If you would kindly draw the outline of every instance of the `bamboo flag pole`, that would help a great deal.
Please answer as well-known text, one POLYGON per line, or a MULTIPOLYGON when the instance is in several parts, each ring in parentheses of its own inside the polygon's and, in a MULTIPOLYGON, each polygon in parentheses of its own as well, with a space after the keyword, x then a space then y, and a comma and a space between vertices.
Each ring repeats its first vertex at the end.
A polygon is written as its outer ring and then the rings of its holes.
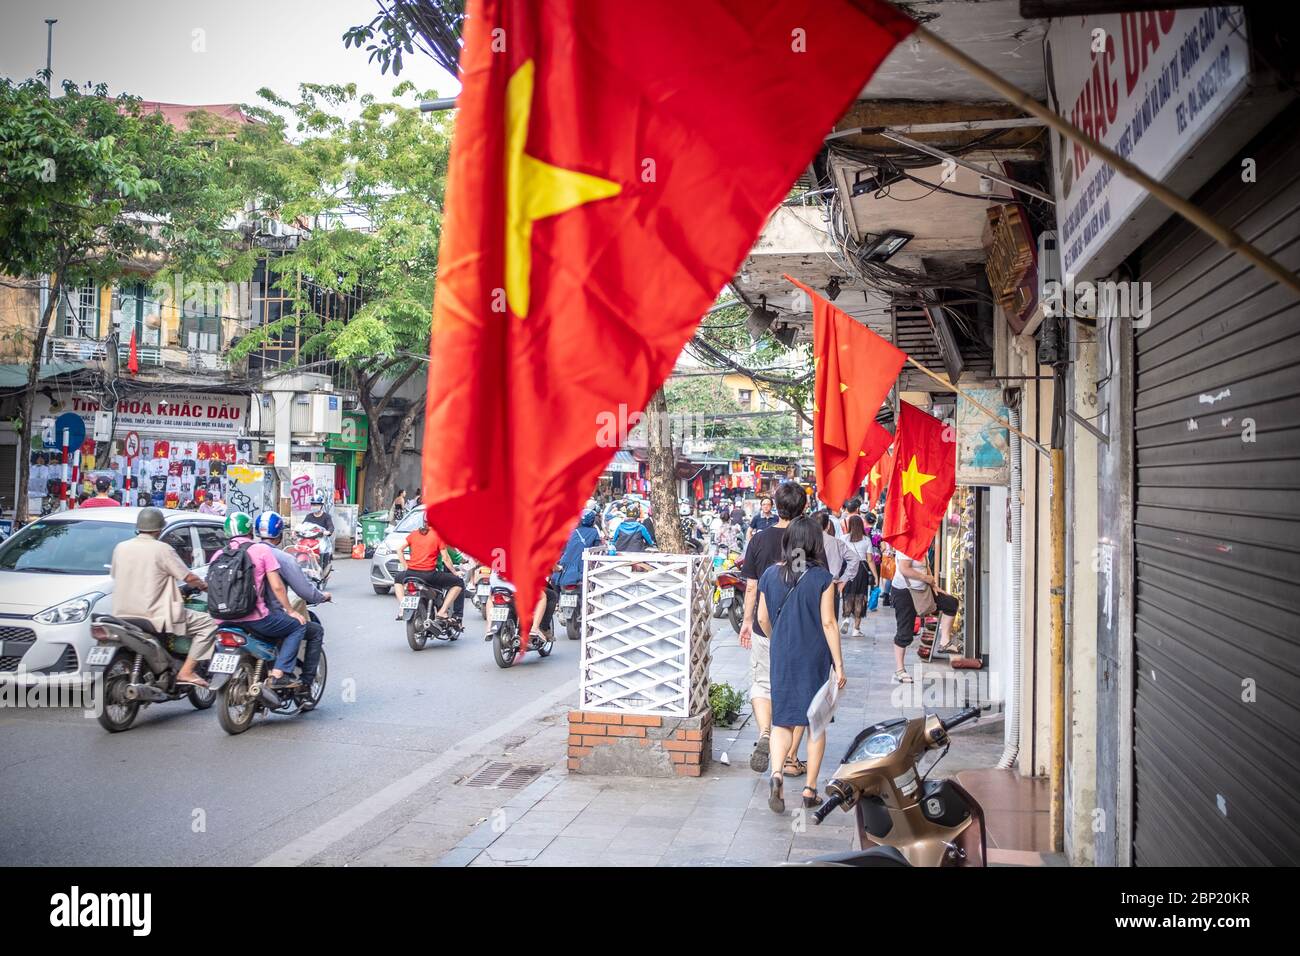
POLYGON ((1043 121, 1047 126, 1101 158, 1118 172, 1135 182, 1163 204, 1209 235, 1226 248, 1247 259, 1300 297, 1300 278, 1231 229, 1145 173, 1139 168, 1034 99, 1031 95, 1008 82, 922 26, 917 26, 914 32, 938 51, 980 79, 1012 104, 1043 121))
POLYGON ((967 392, 926 367, 911 356, 906 355, 908 362, 943 386, 946 391, 952 391, 961 395, 974 406, 994 421, 1019 437, 1034 448, 1045 457, 1050 457, 1048 450, 1038 442, 1030 438, 1019 429, 1001 418, 993 411, 985 406, 967 392))

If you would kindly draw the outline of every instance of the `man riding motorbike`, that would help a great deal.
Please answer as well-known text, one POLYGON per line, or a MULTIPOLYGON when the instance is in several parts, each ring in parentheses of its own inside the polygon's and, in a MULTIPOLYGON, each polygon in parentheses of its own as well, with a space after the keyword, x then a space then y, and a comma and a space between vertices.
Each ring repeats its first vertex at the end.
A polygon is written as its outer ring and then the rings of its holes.
POLYGON ((583 552, 599 544, 602 540, 602 536, 596 526, 598 516, 594 510, 588 509, 582 513, 579 524, 572 533, 559 562, 559 571, 554 583, 562 587, 580 582, 583 574, 582 559, 583 552))
MULTIPOLYGON (((255 533, 261 540, 272 548, 285 586, 308 606, 333 601, 330 592, 320 590, 306 575, 294 557, 281 549, 284 527, 284 522, 279 514, 270 511, 259 514, 254 524, 255 533)), ((309 617, 304 637, 306 644, 302 669, 301 680, 304 685, 311 686, 322 653, 324 630, 323 625, 309 617)), ((280 606, 272 594, 271 601, 275 606, 280 606)))
POLYGON ((183 583, 206 591, 206 583, 191 571, 173 548, 158 539, 166 521, 161 510, 148 507, 141 510, 136 519, 136 536, 117 545, 112 554, 110 574, 114 581, 112 600, 112 616, 120 618, 144 618, 160 633, 191 637, 191 648, 176 679, 177 683, 207 688, 207 681, 197 674, 196 664, 212 656, 218 623, 208 615, 185 608, 177 583, 183 583))
POLYGON ((656 547, 652 534, 641 521, 641 510, 638 503, 630 503, 627 508, 625 518, 617 527, 611 538, 611 547, 618 552, 641 552, 656 547))
POLYGON ((409 578, 420 580, 429 585, 446 591, 446 596, 435 616, 438 621, 445 622, 454 614, 457 620, 463 619, 463 580, 450 570, 456 565, 448 547, 428 525, 427 511, 422 511, 421 527, 409 535, 397 551, 400 569, 395 578, 396 586, 394 590, 399 606, 397 620, 405 619, 401 604, 405 591, 401 585, 409 578), (438 570, 440 558, 445 570, 438 570), (411 552, 409 562, 406 556, 407 549, 411 552))

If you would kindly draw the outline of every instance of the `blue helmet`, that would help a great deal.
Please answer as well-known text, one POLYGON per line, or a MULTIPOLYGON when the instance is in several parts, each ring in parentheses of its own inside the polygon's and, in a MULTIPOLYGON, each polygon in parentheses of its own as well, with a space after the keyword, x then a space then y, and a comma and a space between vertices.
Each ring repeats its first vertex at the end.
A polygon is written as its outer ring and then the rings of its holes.
POLYGON ((280 515, 271 511, 267 511, 258 515, 254 523, 255 531, 260 538, 271 539, 280 537, 283 531, 284 522, 280 515))
POLYGON ((595 525, 598 516, 594 510, 589 509, 583 511, 580 520, 581 527, 591 527, 595 525))

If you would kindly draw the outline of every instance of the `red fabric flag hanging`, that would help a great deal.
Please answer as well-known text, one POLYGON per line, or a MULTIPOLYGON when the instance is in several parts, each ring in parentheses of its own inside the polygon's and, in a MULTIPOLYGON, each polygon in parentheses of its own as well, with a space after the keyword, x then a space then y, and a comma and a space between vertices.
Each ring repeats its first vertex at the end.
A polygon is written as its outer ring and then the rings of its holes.
POLYGON ((867 478, 868 509, 874 509, 879 502, 881 494, 888 485, 894 461, 894 452, 890 449, 880 456, 879 460, 871 466, 867 478))
POLYGON ((876 420, 876 415, 906 359, 906 354, 805 285, 787 275, 787 279, 811 298, 813 312, 815 381, 814 390, 814 450, 820 499, 834 510, 855 493, 871 467, 894 439, 876 420))
POLYGON ((900 412, 894 447, 894 460, 885 512, 885 528, 882 538, 896 550, 914 560, 922 560, 929 548, 955 489, 956 442, 945 439, 946 424, 905 402, 900 402, 900 412))
POLYGON ((882 0, 705 0, 685 6, 660 0, 635 4, 604 0, 470 0, 461 61, 462 87, 449 172, 433 321, 423 480, 430 522, 448 541, 505 572, 517 586, 521 613, 527 614, 600 473, 717 295, 755 240, 766 218, 888 52, 912 31, 915 23, 882 0))
POLYGON ((139 364, 137 346, 136 330, 133 327, 129 347, 129 354, 127 368, 130 375, 137 375, 139 370, 139 364))

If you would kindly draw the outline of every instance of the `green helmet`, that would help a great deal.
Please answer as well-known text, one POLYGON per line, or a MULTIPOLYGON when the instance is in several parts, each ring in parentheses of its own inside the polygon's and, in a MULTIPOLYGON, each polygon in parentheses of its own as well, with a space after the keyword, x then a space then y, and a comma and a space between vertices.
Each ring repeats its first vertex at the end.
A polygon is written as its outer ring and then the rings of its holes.
POLYGON ((251 536, 253 529, 253 521, 249 514, 242 512, 232 512, 226 516, 224 526, 226 534, 230 537, 240 537, 251 536))

